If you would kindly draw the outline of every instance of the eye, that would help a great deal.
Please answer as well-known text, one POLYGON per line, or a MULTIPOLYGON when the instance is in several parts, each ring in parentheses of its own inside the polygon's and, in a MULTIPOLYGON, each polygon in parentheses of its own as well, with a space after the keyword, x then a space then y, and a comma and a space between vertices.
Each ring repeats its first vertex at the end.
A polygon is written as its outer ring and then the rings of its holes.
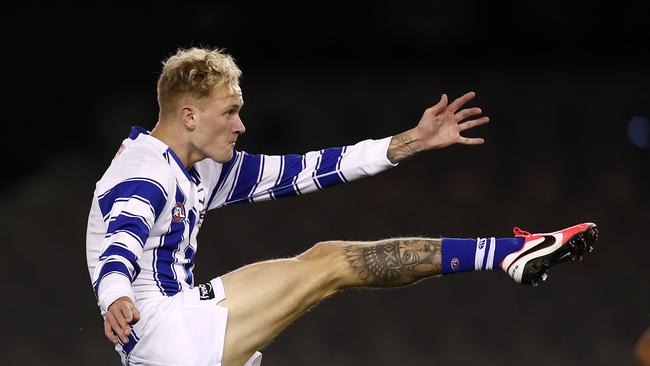
POLYGON ((240 106, 236 105, 232 105, 231 107, 224 112, 224 115, 231 117, 237 115, 240 111, 240 106))

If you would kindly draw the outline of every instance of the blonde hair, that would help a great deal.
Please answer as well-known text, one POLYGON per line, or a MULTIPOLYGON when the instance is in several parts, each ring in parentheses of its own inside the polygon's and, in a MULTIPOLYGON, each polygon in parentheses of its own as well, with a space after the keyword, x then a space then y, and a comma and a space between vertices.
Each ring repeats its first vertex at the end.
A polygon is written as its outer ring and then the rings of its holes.
POLYGON ((179 96, 190 94, 193 98, 200 99, 206 97, 217 87, 224 85, 231 89, 238 84, 241 73, 232 56, 218 49, 195 48, 179 49, 176 54, 163 61, 163 69, 157 83, 158 102, 161 114, 173 108, 179 96))

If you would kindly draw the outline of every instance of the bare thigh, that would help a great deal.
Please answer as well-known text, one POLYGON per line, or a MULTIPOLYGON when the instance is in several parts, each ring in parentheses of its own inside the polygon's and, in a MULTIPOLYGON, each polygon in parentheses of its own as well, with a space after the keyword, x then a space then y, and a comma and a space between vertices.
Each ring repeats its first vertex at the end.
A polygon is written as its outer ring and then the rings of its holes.
POLYGON ((222 276, 226 297, 219 305, 228 308, 229 313, 225 342, 223 365, 228 366, 242 365, 254 352, 267 344, 285 328, 312 306, 345 286, 345 279, 353 275, 345 259, 343 249, 338 243, 327 242, 317 244, 304 253, 294 258, 274 260, 256 263, 241 268, 222 276))

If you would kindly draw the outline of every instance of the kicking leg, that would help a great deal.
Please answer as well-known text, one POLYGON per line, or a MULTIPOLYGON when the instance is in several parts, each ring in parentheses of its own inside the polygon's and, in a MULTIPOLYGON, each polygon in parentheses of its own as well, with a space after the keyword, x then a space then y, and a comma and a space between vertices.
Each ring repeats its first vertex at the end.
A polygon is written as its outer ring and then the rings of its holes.
POLYGON ((303 253, 293 258, 274 260, 256 263, 240 268, 221 277, 227 297, 219 305, 229 309, 223 362, 224 366, 242 365, 254 352, 264 346, 309 308, 341 289, 360 286, 381 287, 405 286, 423 278, 441 274, 441 239, 400 238, 373 242, 349 242, 335 241, 319 243, 303 253))
POLYGON ((546 273, 551 266, 572 259, 581 259, 583 255, 593 250, 593 245, 598 238, 598 231, 595 224, 585 223, 554 232, 542 234, 531 234, 515 228, 516 238, 497 239, 493 238, 457 239, 398 238, 374 242, 354 242, 336 241, 320 243, 294 258, 268 261, 249 265, 222 276, 227 298, 219 304, 229 309, 223 362, 224 366, 241 365, 257 350, 269 343, 273 338, 313 305, 342 289, 350 287, 395 287, 407 285, 427 277, 458 272, 501 268, 518 283, 535 285, 546 278, 546 273))

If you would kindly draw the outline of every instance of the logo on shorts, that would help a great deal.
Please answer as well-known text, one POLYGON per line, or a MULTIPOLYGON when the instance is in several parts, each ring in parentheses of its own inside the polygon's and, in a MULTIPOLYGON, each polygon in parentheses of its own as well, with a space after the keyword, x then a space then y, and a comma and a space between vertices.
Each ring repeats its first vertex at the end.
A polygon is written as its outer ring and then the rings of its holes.
POLYGON ((453 271, 457 271, 459 269, 460 263, 458 258, 457 257, 453 257, 450 262, 451 268, 453 271))
POLYGON ((486 244, 487 240, 486 238, 481 238, 480 240, 479 238, 478 245, 478 249, 481 250, 483 249, 486 244))
POLYGON ((172 211, 172 217, 174 222, 182 222, 185 218, 186 217, 185 208, 183 204, 181 203, 176 203, 176 204, 172 211))
POLYGON ((213 289, 212 284, 209 282, 205 284, 199 284, 198 286, 199 290, 200 300, 207 300, 215 298, 214 290, 213 289))

